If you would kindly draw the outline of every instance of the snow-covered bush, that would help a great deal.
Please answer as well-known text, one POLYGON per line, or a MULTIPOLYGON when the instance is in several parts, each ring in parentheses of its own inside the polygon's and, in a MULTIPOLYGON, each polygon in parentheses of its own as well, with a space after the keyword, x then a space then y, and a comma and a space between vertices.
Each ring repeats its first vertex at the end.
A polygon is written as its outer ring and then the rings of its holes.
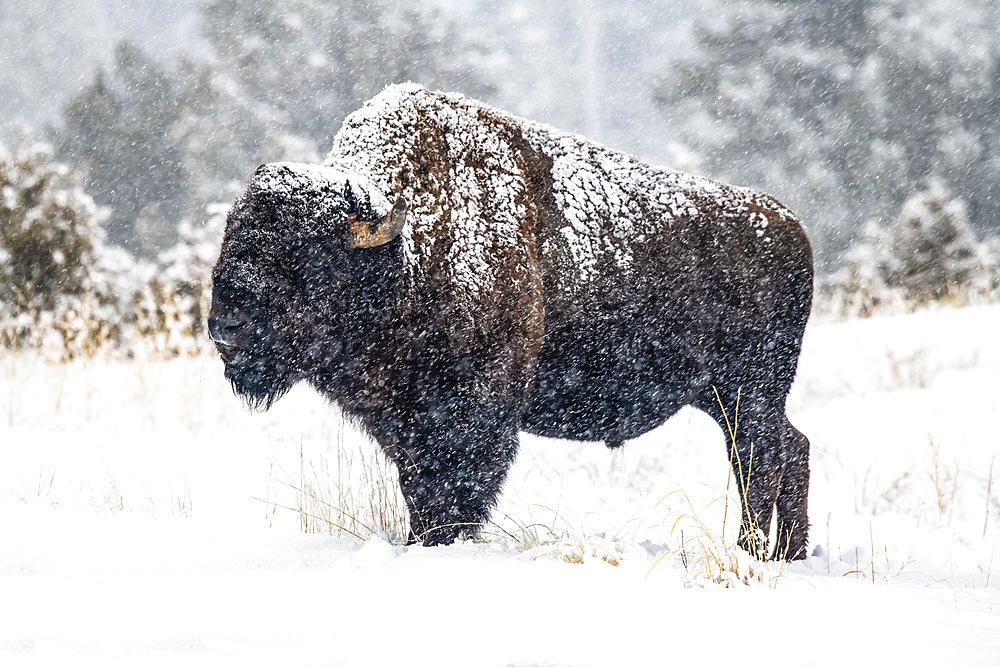
POLYGON ((926 188, 913 194, 905 201, 897 218, 887 227, 869 226, 863 239, 846 253, 844 265, 820 290, 820 305, 840 315, 868 316, 878 311, 905 310, 936 302, 959 304, 996 299, 1000 294, 1000 254, 996 241, 979 242, 969 222, 964 201, 953 196, 940 179, 931 179, 926 188))
POLYGON ((102 224, 109 215, 82 190, 80 172, 55 161, 50 146, 29 142, 12 151, 0 146, 0 347, 37 349, 50 358, 61 359, 90 355, 102 350, 130 355, 140 352, 164 356, 195 353, 208 344, 203 330, 210 299, 210 272, 219 248, 226 212, 225 206, 211 208, 206 225, 181 224, 177 246, 162 254, 155 263, 137 261, 126 250, 108 244, 102 224))
POLYGON ((27 142, 12 151, 0 146, 0 319, 0 338, 6 347, 40 347, 58 351, 60 357, 92 352, 121 334, 120 311, 136 270, 136 264, 127 253, 106 245, 102 223, 108 215, 82 189, 80 172, 53 160, 51 146, 27 142))
POLYGON ((977 239, 968 222, 965 204, 962 200, 953 198, 940 180, 932 180, 927 189, 911 196, 904 204, 900 215, 889 229, 883 242, 888 254, 884 274, 889 285, 903 291, 909 301, 919 303, 960 297, 970 289, 981 266, 977 239))
POLYGON ((0 146, 0 278, 0 301, 9 313, 30 306, 51 307, 60 296, 84 293, 86 289, 90 260, 102 238, 101 222, 108 216, 80 188, 81 174, 53 161, 51 149, 43 144, 32 144, 12 152, 0 146))
POLYGON ((144 285, 141 299, 137 303, 137 322, 136 333, 145 339, 146 345, 158 353, 167 355, 192 354, 204 349, 208 342, 205 323, 211 303, 211 272, 219 252, 228 206, 216 204, 209 207, 207 220, 202 226, 185 219, 178 229, 178 244, 158 257, 156 271, 144 285))

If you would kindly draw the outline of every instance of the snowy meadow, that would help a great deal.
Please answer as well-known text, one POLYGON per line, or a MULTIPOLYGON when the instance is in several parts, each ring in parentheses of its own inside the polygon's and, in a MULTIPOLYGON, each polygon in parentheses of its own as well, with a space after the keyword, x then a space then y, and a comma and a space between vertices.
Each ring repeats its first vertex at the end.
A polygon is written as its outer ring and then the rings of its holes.
POLYGON ((166 361, 127 361, 93 358, 51 364, 31 352, 5 354, 0 372, 0 529, 4 535, 0 558, 0 661, 4 664, 221 664, 350 664, 621 665, 681 661, 813 664, 996 664, 1000 645, 1000 448, 997 438, 1000 306, 980 306, 810 325, 789 413, 811 440, 810 555, 805 561, 761 563, 734 549, 739 506, 720 430, 703 414, 687 409, 659 429, 613 453, 601 446, 522 437, 522 449, 483 539, 433 549, 400 545, 403 511, 390 467, 367 439, 315 394, 300 386, 265 414, 248 414, 223 379, 221 362, 209 354, 166 361), (753 623, 762 644, 750 646, 732 630, 753 623))
MULTIPOLYGON (((1000 665, 1000 123, 1000 5, 994 0, 701 0, 695 2, 472 0, 169 0, 38 1, 0 10, 0 203, 0 667, 44 665, 663 665, 1000 665), (389 85, 408 81, 469 96, 504 111, 581 135, 649 162, 771 193, 803 220, 815 255, 815 299, 789 407, 789 419, 811 440, 810 540, 804 560, 761 562, 736 547, 741 502, 720 428, 692 408, 621 448, 520 435, 520 449, 495 510, 478 539, 437 547, 406 546, 407 520, 394 469, 372 440, 315 392, 299 385, 264 414, 251 412, 234 394, 207 333, 212 281, 228 212, 257 165, 286 161, 319 164, 346 116, 389 85)), ((637 221, 609 208, 607 220, 637 221)))

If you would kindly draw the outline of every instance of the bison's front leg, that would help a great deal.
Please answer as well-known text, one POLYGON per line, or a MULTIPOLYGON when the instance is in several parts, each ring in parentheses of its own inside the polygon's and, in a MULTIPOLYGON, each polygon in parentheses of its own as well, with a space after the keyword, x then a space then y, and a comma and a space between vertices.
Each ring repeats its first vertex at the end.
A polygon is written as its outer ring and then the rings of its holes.
POLYGON ((509 414, 493 409, 481 409, 474 414, 453 415, 447 407, 438 407, 433 415, 422 415, 419 426, 405 438, 407 445, 398 449, 395 458, 398 469, 401 490, 409 510, 410 540, 428 546, 450 543, 462 535, 474 535, 488 518, 517 451, 518 443, 516 420, 509 414))

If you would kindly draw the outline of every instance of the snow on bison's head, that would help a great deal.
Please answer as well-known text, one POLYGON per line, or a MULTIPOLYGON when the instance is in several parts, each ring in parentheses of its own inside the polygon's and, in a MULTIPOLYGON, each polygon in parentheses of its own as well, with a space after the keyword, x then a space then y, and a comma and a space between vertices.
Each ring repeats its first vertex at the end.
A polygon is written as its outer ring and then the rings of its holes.
POLYGON ((366 262, 399 235, 406 216, 406 201, 400 198, 391 208, 385 196, 359 175, 324 166, 275 162, 259 167, 228 215, 220 256, 213 272, 213 300, 208 320, 209 332, 225 364, 225 376, 250 406, 266 409, 300 379, 338 362, 344 352, 345 334, 352 325, 350 314, 365 290, 359 290, 356 279, 366 262))

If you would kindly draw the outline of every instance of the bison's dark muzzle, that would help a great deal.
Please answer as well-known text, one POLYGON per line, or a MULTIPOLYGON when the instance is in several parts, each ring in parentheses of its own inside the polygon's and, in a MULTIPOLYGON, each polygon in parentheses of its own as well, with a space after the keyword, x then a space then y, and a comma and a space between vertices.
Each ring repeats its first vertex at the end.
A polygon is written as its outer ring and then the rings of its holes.
POLYGON ((207 321, 209 333, 224 361, 230 363, 240 351, 244 349, 250 344, 254 329, 250 318, 240 311, 210 316, 207 321))

